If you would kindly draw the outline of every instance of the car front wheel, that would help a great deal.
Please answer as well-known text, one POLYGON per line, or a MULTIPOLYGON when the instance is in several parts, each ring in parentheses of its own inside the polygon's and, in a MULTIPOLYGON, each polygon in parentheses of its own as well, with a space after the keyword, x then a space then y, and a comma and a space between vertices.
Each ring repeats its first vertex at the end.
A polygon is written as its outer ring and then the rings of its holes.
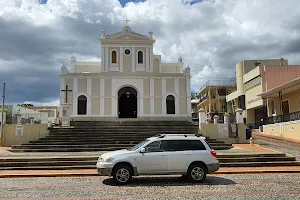
POLYGON ((113 173, 113 178, 116 183, 121 184, 125 184, 129 182, 131 180, 132 176, 132 171, 130 167, 126 165, 119 165, 121 166, 117 166, 113 173))
POLYGON ((188 174, 187 174, 189 178, 190 181, 195 182, 203 182, 205 180, 207 172, 206 173, 206 169, 203 165, 199 164, 195 164, 191 166, 188 170, 188 174))

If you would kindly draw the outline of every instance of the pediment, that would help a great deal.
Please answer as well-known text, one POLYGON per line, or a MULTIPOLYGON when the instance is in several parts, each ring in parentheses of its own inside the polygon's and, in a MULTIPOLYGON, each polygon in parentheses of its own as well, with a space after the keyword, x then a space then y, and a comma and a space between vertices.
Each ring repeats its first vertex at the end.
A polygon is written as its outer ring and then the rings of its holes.
POLYGON ((145 35, 144 35, 134 32, 131 31, 130 27, 126 26, 127 27, 124 27, 123 31, 113 34, 109 35, 106 35, 105 39, 116 40, 149 40, 153 39, 149 37, 145 35))

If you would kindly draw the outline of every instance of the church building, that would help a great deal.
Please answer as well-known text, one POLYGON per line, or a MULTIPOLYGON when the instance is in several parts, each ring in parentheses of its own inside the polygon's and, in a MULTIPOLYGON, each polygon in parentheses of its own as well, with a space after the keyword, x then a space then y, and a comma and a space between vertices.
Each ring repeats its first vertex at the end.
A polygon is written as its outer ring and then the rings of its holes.
POLYGON ((103 30, 99 41, 101 45, 101 62, 93 62, 79 61, 73 56, 70 60, 70 67, 62 66, 60 77, 60 118, 63 114, 62 106, 69 105, 69 115, 71 120, 78 121, 105 121, 116 120, 124 118, 139 120, 164 120, 191 121, 191 115, 190 69, 183 67, 182 57, 176 63, 162 63, 161 55, 153 55, 153 46, 155 42, 152 36, 153 34, 150 30, 146 36, 132 31, 130 27, 126 25, 120 33, 108 34, 103 30))

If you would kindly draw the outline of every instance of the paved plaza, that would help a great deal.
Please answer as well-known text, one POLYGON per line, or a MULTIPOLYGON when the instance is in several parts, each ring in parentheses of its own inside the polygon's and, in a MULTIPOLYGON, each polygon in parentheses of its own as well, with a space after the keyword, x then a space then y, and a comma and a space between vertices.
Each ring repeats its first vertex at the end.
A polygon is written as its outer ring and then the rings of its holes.
POLYGON ((111 179, 106 179, 103 177, 71 177, 65 178, 61 177, 33 178, 20 178, 0 179, 0 199, 12 200, 13 199, 33 199, 37 200, 41 199, 45 200, 52 199, 61 200, 70 199, 74 200, 89 199, 110 199, 114 200, 121 199, 144 199, 142 200, 159 199, 217 199, 223 200, 230 199, 247 199, 251 200, 264 199, 272 200, 285 199, 300 199, 300 174, 250 174, 246 175, 209 175, 204 183, 198 184, 194 184, 187 182, 179 177, 163 177, 159 176, 150 178, 146 177, 140 177, 135 179, 131 184, 123 186, 118 186, 114 185, 111 179))

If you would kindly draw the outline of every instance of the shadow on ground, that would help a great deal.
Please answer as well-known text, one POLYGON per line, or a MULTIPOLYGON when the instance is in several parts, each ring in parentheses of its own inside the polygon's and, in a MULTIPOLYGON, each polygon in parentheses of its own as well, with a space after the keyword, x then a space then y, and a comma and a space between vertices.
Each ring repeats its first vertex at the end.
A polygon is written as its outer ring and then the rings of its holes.
MULTIPOLYGON (((179 186, 200 185, 233 185, 237 183, 233 181, 232 180, 220 177, 214 176, 207 176, 206 180, 202 183, 193 183, 189 182, 186 178, 180 177, 137 177, 133 178, 131 182, 125 185, 122 186, 124 187, 143 187, 154 186, 179 186)), ((112 178, 108 178, 103 180, 103 184, 113 186, 119 186, 114 182, 112 178)))

